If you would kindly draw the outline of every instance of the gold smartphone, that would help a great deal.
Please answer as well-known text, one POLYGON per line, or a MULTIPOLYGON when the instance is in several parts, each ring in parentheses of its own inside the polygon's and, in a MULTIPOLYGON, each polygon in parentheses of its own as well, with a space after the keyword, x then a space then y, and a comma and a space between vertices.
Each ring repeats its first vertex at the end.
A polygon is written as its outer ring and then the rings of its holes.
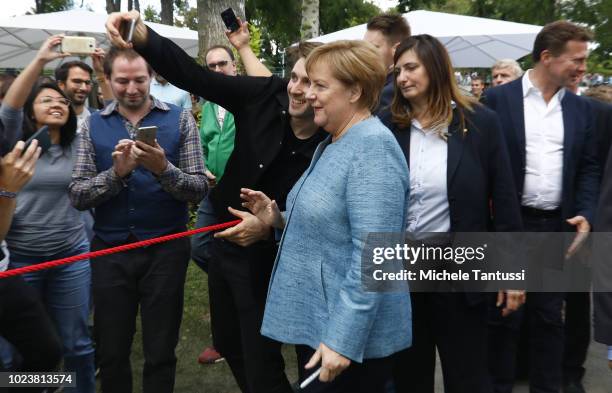
POLYGON ((95 38, 91 37, 71 36, 66 36, 62 38, 60 47, 60 51, 63 53, 90 55, 94 53, 96 45, 95 38))
POLYGON ((155 145, 156 135, 158 128, 157 126, 148 126, 144 127, 140 127, 137 129, 136 138, 137 141, 141 141, 150 145, 153 146, 155 145))

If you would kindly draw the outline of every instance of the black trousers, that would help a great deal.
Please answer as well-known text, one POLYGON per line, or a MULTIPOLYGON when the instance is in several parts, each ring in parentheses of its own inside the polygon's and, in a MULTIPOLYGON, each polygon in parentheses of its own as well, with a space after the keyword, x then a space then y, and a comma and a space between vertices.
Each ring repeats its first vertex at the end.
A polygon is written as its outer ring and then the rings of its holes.
POLYGON ((436 346, 440 356, 446 393, 490 393, 491 389, 487 367, 487 309, 485 301, 474 304, 468 302, 466 293, 412 293, 413 343, 411 347, 394 355, 393 372, 396 393, 433 393, 436 357, 436 346))
MULTIPOLYGON (((62 345, 53 324, 44 307, 35 289, 30 286, 20 277, 0 278, 0 335, 16 347, 23 359, 20 369, 7 371, 17 371, 38 372, 55 371, 62 357, 62 345)), ((24 392, 36 392, 44 390, 40 388, 16 388, 15 391, 24 392)))
POLYGON ((565 305, 565 328, 564 332, 565 336, 563 364, 563 379, 565 384, 575 381, 581 381, 585 372, 584 363, 586 360, 591 337, 591 297, 589 292, 571 292, 566 294, 565 305))
MULTIPOLYGON (((490 370, 496 393, 511 393, 516 371, 516 357, 522 320, 527 314, 528 320, 529 348, 529 381, 531 393, 558 393, 561 387, 562 377, 562 365, 564 349, 564 326, 562 318, 562 311, 565 293, 548 293, 528 292, 526 304, 518 311, 505 318, 490 312, 489 346, 490 370)), ((522 215, 524 227, 526 232, 560 232, 562 228, 561 213, 553 213, 546 215, 539 215, 532 212, 524 211, 522 215)), ((560 265, 563 261, 563 250, 548 248, 554 255, 558 255, 560 265)), ((542 252, 541 248, 532 252, 542 252)), ((553 259, 547 256, 547 260, 553 259)))
POLYGON ((212 332, 215 349, 225 357, 242 392, 249 393, 290 393, 292 390, 284 372, 284 362, 281 352, 281 343, 275 341, 261 335, 260 331, 262 323, 269 279, 277 250, 273 243, 261 243, 248 247, 241 247, 226 241, 214 239, 212 257, 209 267, 209 292, 212 332))
MULTIPOLYGON (((92 281, 95 310, 94 317, 97 355, 99 360, 102 391, 109 393, 132 393, 132 375, 130 361, 131 347, 135 330, 136 317, 140 306, 144 358, 143 383, 143 393, 160 392, 173 392, 176 365, 175 348, 177 344, 183 309, 183 299, 185 275, 190 256, 190 246, 189 239, 183 238, 164 243, 92 259, 92 281)), ((92 250, 100 250, 111 246, 95 236, 92 242, 92 250)))
MULTIPOLYGON (((351 362, 350 366, 346 369, 332 381, 327 383, 320 382, 318 378, 313 381, 305 388, 299 391, 306 393, 383 393, 388 392, 387 387, 391 377, 393 364, 393 359, 391 355, 387 357, 375 359, 366 359, 361 363, 351 362)), ((315 350, 305 345, 297 345, 296 349, 298 368, 299 381, 302 382, 311 374, 319 368, 320 364, 307 371, 304 367, 315 352, 315 350)))

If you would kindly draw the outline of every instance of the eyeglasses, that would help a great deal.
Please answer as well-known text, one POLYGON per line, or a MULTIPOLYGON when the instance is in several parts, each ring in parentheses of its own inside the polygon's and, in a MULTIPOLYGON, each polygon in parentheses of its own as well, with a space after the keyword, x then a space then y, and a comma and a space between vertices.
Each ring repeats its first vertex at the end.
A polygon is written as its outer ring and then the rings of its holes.
POLYGON ((58 97, 44 96, 38 100, 39 103, 45 105, 49 106, 53 104, 53 102, 55 102, 61 104, 65 106, 69 106, 71 104, 71 100, 62 97, 58 97))
POLYGON ((211 70, 213 70, 217 68, 217 67, 222 68, 228 65, 229 61, 225 60, 215 63, 211 63, 207 64, 207 67, 211 70))
POLYGON ((91 86, 92 84, 92 80, 73 79, 72 79, 70 79, 70 83, 71 82, 79 86, 83 84, 84 84, 87 86, 91 86))

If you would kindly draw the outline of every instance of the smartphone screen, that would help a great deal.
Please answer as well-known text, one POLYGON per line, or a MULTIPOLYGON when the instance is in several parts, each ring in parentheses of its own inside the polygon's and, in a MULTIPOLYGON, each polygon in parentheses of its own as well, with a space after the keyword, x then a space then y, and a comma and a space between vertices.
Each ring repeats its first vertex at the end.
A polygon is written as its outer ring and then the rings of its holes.
POLYGON ((221 16, 223 20, 226 27, 232 32, 237 31, 240 27, 240 26, 237 19, 235 14, 232 8, 228 8, 221 13, 221 16))

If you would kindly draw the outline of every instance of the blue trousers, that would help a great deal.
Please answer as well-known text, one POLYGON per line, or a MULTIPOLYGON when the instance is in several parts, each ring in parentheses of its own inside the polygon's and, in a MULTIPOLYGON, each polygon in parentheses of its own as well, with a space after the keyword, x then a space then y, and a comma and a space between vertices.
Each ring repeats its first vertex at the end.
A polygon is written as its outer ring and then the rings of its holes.
MULTIPOLYGON (((211 251, 213 236, 213 232, 209 232, 199 233, 191 237, 191 257, 198 267, 200 267, 203 271, 208 272, 208 268, 211 258, 211 251)), ((197 213, 195 228, 200 228, 219 223, 211 203, 208 197, 205 197, 200 203, 197 213)))
MULTIPOLYGON (((49 314, 55 325, 63 347, 64 365, 65 371, 72 371, 77 373, 77 388, 64 390, 81 393, 95 393, 95 382, 94 351, 87 323, 90 307, 91 285, 91 273, 89 259, 54 268, 23 275, 24 280, 38 291, 49 314)), ((70 250, 50 256, 31 256, 12 253, 10 259, 10 269, 17 268, 56 259, 82 254, 89 251, 89 242, 86 240, 70 250)))

